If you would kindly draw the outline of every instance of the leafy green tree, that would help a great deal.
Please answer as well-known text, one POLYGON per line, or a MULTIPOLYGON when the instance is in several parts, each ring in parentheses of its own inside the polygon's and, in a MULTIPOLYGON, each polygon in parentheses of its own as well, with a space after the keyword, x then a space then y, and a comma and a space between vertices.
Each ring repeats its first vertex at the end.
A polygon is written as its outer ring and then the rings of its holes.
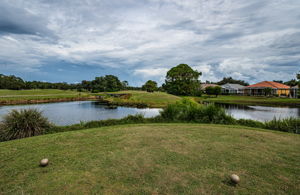
POLYGON ((0 75, 0 89, 10 89, 15 90, 24 89, 25 87, 25 82, 19 77, 17 77, 13 75, 8 76, 1 74, 0 75))
POLYGON ((205 88, 205 93, 208 95, 213 95, 214 93, 214 87, 213 86, 209 86, 205 88))
POLYGON ((200 91, 200 82, 198 79, 201 74, 202 73, 193 70, 189 65, 185 64, 179 64, 179 65, 170 69, 167 73, 164 87, 167 92, 171 94, 178 95, 197 95, 200 91))
POLYGON ((214 86, 210 86, 206 88, 205 89, 206 94, 211 95, 215 95, 217 97, 220 93, 221 95, 221 87, 217 86, 213 87, 214 86))
POLYGON ((142 86, 142 90, 144 90, 148 92, 153 92, 158 90, 157 83, 155 81, 149 80, 142 86))
POLYGON ((219 94, 220 95, 222 91, 222 88, 219 86, 215 86, 214 89, 214 96, 215 94, 217 98, 219 94))
POLYGON ((91 90, 91 91, 96 92, 112 92, 121 90, 123 87, 122 83, 120 81, 117 76, 111 75, 107 75, 105 76, 97 77, 92 81, 89 83, 90 82, 85 82, 91 90))

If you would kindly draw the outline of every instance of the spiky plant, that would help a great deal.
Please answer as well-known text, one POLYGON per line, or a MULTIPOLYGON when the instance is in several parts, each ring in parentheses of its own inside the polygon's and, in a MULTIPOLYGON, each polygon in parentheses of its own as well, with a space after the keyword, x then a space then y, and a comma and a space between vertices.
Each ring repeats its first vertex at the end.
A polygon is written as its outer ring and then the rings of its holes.
POLYGON ((0 139, 3 141, 23 138, 28 137, 30 137, 43 134, 45 130, 51 127, 51 125, 47 118, 44 117, 41 112, 35 109, 23 109, 21 110, 13 110, 4 117, 2 123, 1 121, 0 130, 0 139))

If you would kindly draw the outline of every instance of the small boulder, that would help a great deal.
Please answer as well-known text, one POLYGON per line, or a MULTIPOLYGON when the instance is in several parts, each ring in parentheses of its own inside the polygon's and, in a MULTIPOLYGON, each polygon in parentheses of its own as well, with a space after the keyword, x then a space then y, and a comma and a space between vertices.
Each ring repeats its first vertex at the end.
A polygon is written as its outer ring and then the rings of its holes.
POLYGON ((44 167, 48 165, 49 161, 46 157, 44 160, 43 158, 40 162, 40 166, 44 167))
POLYGON ((240 179, 238 175, 234 174, 233 173, 230 177, 231 182, 235 184, 238 184, 240 181, 240 179))

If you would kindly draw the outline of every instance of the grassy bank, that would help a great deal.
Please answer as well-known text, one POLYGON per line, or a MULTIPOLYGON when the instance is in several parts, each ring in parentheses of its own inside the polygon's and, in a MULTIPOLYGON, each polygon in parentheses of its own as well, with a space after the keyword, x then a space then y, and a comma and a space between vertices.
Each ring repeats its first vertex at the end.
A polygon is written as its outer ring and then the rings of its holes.
MULTIPOLYGON (((35 90, 0 90, 0 105, 20 104, 41 103, 53 102, 82 100, 95 99, 94 95, 100 95, 104 97, 104 99, 116 105, 121 105, 143 107, 149 107, 162 108, 169 104, 174 103, 182 98, 180 97, 162 92, 158 92, 150 93, 143 91, 133 91, 133 90, 114 92, 108 94, 129 94, 128 96, 120 97, 114 97, 106 95, 108 93, 102 93, 94 94, 90 93, 67 90, 47 89, 37 89, 35 90)), ((272 106, 276 105, 291 106, 300 106, 300 99, 283 98, 275 97, 265 97, 243 96, 229 96, 221 95, 217 97, 204 95, 201 97, 189 97, 199 102, 207 102, 224 103, 233 104, 264 105, 268 105, 272 106)))
POLYGON ((24 104, 25 104, 53 102, 68 101, 85 100, 94 98, 90 94, 69 90, 46 89, 36 89, 34 90, 0 90, 0 105, 24 104))
POLYGON ((0 143, 0 193, 5 194, 66 194, 70 193, 119 194, 257 194, 297 194, 300 189, 299 163, 300 159, 298 148, 300 148, 300 135, 253 129, 236 126, 181 124, 148 124, 146 125, 125 125, 47 135, 0 143), (241 183, 236 186, 229 185, 228 174, 237 173, 241 179, 241 183), (46 157, 50 159, 50 166, 43 168, 38 166, 39 160, 46 157))
POLYGON ((221 95, 217 97, 205 95, 201 96, 203 97, 195 97, 194 99, 200 102, 207 102, 222 103, 235 104, 254 105, 268 105, 272 106, 276 105, 289 106, 300 106, 300 99, 285 98, 275 97, 265 97, 247 96, 243 96, 225 95, 221 95))
POLYGON ((177 96, 176 96, 162 92, 155 92, 151 93, 144 91, 133 91, 129 90, 131 91, 123 91, 111 93, 109 94, 129 94, 129 96, 119 97, 115 97, 104 95, 108 93, 101 93, 98 95, 103 95, 105 99, 106 100, 114 104, 121 105, 140 105, 148 107, 161 108, 165 107, 166 105, 174 103, 182 98, 177 96))

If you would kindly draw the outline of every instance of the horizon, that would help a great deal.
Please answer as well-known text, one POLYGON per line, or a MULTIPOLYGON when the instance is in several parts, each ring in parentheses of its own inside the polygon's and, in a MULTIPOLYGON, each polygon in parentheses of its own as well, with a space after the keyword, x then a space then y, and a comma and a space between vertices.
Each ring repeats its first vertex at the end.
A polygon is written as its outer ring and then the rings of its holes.
POLYGON ((300 3, 292 0, 284 1, 264 1, 256 0, 249 2, 245 0, 236 2, 228 0, 212 1, 160 1, 154 0, 132 1, 128 0, 124 1, 53 1, 49 2, 35 0, 25 1, 21 0, 15 1, 4 0, 0 2, 0 73, 7 75, 15 75, 27 81, 63 82, 74 83, 93 79, 97 76, 116 75, 119 79, 128 81, 130 86, 140 86, 148 80, 155 80, 161 85, 165 78, 166 72, 171 68, 182 63, 188 64, 194 69, 203 73, 200 77, 201 82, 209 81, 214 82, 220 81, 224 77, 230 77, 234 79, 243 80, 251 84, 267 80, 280 80, 287 81, 296 78, 300 65, 300 3))

